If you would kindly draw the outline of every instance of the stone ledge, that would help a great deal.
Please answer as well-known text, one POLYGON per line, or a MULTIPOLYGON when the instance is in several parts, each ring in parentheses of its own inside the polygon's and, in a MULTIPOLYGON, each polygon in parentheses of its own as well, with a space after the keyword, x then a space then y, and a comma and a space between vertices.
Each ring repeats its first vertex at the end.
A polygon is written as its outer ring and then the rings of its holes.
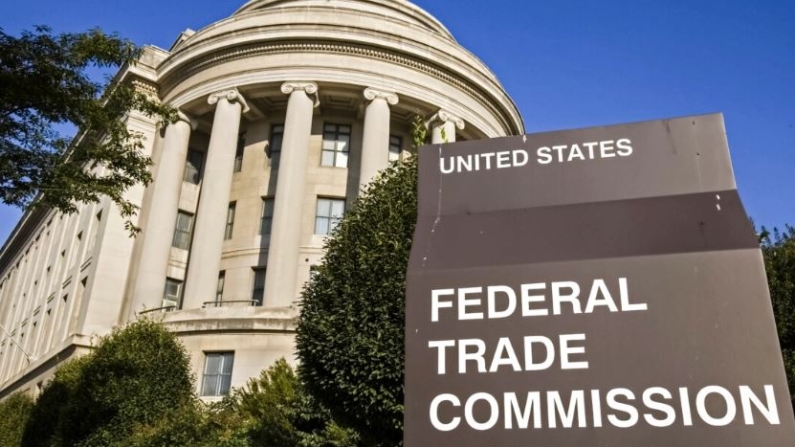
POLYGON ((169 312, 163 315, 162 322, 167 328, 179 336, 209 333, 294 333, 298 314, 298 310, 292 307, 276 308, 249 307, 241 307, 194 309, 169 312))

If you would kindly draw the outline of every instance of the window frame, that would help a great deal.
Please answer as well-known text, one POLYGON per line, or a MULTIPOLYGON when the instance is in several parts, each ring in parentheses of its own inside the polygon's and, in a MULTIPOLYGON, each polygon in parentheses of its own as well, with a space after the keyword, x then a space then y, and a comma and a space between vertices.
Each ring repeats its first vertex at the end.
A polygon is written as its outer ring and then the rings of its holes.
POLYGON ((216 289, 216 297, 215 302, 220 304, 223 300, 223 294, 225 286, 225 270, 219 271, 217 286, 216 289))
POLYGON ((182 299, 183 294, 184 290, 184 281, 174 278, 166 277, 166 281, 164 285, 164 289, 161 302, 161 307, 164 308, 172 306, 172 304, 167 304, 167 302, 174 302, 173 306, 175 310, 181 309, 182 299), (170 299, 173 295, 168 295, 169 289, 169 284, 176 284, 177 288, 177 294, 175 299, 170 299))
POLYGON ((229 203, 227 215, 226 220, 224 236, 224 241, 230 240, 233 238, 234 226, 236 211, 236 201, 234 201, 229 203))
POLYGON ((272 222, 275 203, 275 197, 262 197, 261 218, 260 217, 259 236, 270 236, 272 229, 272 222), (265 231, 266 222, 268 223, 267 227, 267 231, 265 231), (270 211, 269 215, 266 211, 270 211), (270 207, 267 205, 270 204, 270 207))
POLYGON ((200 151, 189 147, 186 157, 185 166, 183 174, 183 182, 186 182, 190 184, 197 185, 201 182, 205 158, 205 152, 200 151), (198 153, 199 161, 199 167, 195 167, 192 162, 197 160, 191 160, 191 155, 194 155, 198 153), (189 178, 189 174, 193 177, 194 178, 189 178))
POLYGON ((192 234, 195 215, 191 213, 182 210, 178 210, 178 214, 172 239, 172 247, 189 251, 192 240, 192 234), (180 222, 183 221, 182 216, 187 216, 189 220, 188 221, 187 230, 180 228, 180 222), (185 247, 181 246, 178 242, 178 236, 185 238, 185 247))
POLYGON ((388 161, 391 162, 401 160, 403 139, 397 135, 389 135, 388 156, 388 161), (397 151, 393 151, 396 147, 397 151))
POLYGON ((237 173, 242 171, 243 160, 245 151, 246 141, 246 134, 247 133, 243 132, 238 135, 238 139, 236 149, 234 165, 233 169, 233 173, 237 173))
POLYGON ((268 148, 268 157, 270 158, 271 166, 278 166, 282 150, 284 134, 284 123, 275 123, 271 125, 268 148), (276 139, 277 134, 280 138, 276 139))
POLYGON ((320 165, 326 167, 347 168, 350 160, 350 149, 352 138, 352 125, 348 124, 334 123, 324 123, 323 126, 320 165), (327 164, 325 161, 327 153, 331 153, 331 164, 327 164), (330 149, 326 147, 328 143, 332 143, 334 147, 330 149), (344 164, 338 160, 342 159, 341 154, 344 154, 344 164), (341 137, 347 137, 347 142, 341 141, 341 137), (347 128, 347 132, 343 131, 342 128, 347 128), (328 129, 333 126, 333 130, 328 129), (344 143, 342 146, 340 143, 344 143))
POLYGON ((253 274, 252 283, 252 287, 251 300, 255 306, 262 306, 264 302, 264 295, 266 276, 266 266, 255 266, 251 268, 253 274), (258 282, 262 282, 261 283, 261 287, 257 287, 259 286, 258 282), (261 278, 261 281, 257 280, 261 278))
POLYGON ((205 352, 205 360, 202 372, 202 380, 199 392, 201 397, 219 397, 228 395, 232 389, 231 384, 231 380, 234 368, 234 361, 235 351, 218 351, 216 352, 205 352), (216 358, 220 360, 217 369, 208 373, 208 369, 211 364, 211 359, 216 358), (215 385, 214 389, 207 393, 208 384, 208 377, 215 378, 215 385), (226 375, 228 378, 225 383, 223 379, 226 375))
POLYGON ((330 197, 326 197, 318 196, 316 203, 315 223, 314 232, 315 235, 321 235, 325 236, 330 235, 339 223, 345 213, 346 207, 346 201, 344 198, 330 197), (329 204, 327 209, 328 215, 320 215, 322 201, 328 201, 329 204), (342 204, 342 213, 338 216, 334 216, 334 203, 338 204, 342 204), (326 232, 320 232, 319 230, 321 221, 325 221, 326 232))

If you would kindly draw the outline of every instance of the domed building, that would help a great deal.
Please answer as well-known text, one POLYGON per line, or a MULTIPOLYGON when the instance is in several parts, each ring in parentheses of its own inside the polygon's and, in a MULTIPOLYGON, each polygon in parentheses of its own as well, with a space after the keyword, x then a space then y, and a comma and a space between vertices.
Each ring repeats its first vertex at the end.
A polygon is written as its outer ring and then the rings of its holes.
POLYGON ((184 31, 168 51, 147 46, 138 64, 122 69, 116 80, 130 83, 180 110, 180 121, 161 129, 150 119, 134 113, 128 117, 128 127, 145 135, 146 152, 154 158, 152 184, 130 189, 127 197, 141 207, 137 222, 143 231, 135 238, 129 237, 118 212, 109 200, 82 206, 73 216, 45 210, 25 213, 0 254, 0 398, 19 390, 35 394, 62 361, 90 350, 92 338, 142 315, 155 316, 176 332, 189 351, 201 396, 212 398, 241 385, 282 356, 294 362, 294 326, 302 288, 323 256, 323 241, 366 184, 386 165, 411 153, 413 118, 424 116, 435 143, 523 134, 524 128, 518 110, 496 78, 480 60, 458 44, 448 30, 427 12, 404 0, 252 0, 229 17, 198 31, 184 31))

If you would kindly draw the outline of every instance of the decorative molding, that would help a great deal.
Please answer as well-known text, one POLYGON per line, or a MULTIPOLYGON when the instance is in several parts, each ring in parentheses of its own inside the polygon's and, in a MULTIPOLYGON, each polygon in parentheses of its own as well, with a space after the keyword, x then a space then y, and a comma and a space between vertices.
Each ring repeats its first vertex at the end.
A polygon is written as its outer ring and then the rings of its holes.
MULTIPOLYGON (((300 42, 282 42, 278 43, 268 42, 236 47, 214 53, 210 55, 188 62, 182 67, 169 74, 164 82, 167 86, 162 89, 168 92, 175 84, 174 80, 183 80, 211 67, 235 60, 269 54, 290 53, 325 53, 351 55, 380 60, 408 67, 432 76, 460 89, 475 99, 495 116, 507 130, 519 131, 514 127, 510 112, 494 106, 494 102, 487 99, 492 96, 477 85, 443 68, 437 67, 415 58, 408 57, 394 51, 360 45, 323 42, 324 43, 300 42)), ((495 96, 496 102, 503 103, 495 96)))
POLYGON ((425 123, 427 127, 435 122, 439 122, 443 124, 450 122, 452 122, 459 130, 463 130, 465 127, 465 123, 462 119, 443 109, 441 109, 435 114, 425 123))
POLYGON ((281 92, 288 95, 296 91, 304 91, 306 95, 313 99, 315 109, 320 103, 318 92, 318 87, 315 82, 307 81, 289 81, 291 82, 286 82, 281 85, 281 92))
POLYGON ((363 93, 364 96, 367 100, 372 101, 376 99, 383 99, 390 105, 397 105, 399 101, 399 98, 397 94, 393 92, 385 91, 372 88, 366 88, 363 93))
POLYGON ((136 78, 131 81, 132 87, 137 91, 153 96, 158 97, 159 91, 159 87, 155 83, 141 79, 142 78, 136 78))
POLYGON ((242 113, 246 113, 250 110, 248 105, 244 98, 236 88, 226 90, 214 93, 209 95, 208 100, 208 104, 215 105, 220 99, 224 99, 231 103, 235 102, 239 102, 242 107, 242 113))

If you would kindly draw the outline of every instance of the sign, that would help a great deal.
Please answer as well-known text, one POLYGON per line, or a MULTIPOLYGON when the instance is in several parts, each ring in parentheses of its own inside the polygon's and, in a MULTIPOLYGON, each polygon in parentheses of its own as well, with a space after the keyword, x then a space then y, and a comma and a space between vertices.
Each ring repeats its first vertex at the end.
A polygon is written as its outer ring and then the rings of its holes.
POLYGON ((408 272, 406 322, 405 447, 785 447, 795 443, 795 425, 761 255, 754 232, 737 194, 721 114, 692 117, 422 147, 420 151, 419 213, 408 272))

